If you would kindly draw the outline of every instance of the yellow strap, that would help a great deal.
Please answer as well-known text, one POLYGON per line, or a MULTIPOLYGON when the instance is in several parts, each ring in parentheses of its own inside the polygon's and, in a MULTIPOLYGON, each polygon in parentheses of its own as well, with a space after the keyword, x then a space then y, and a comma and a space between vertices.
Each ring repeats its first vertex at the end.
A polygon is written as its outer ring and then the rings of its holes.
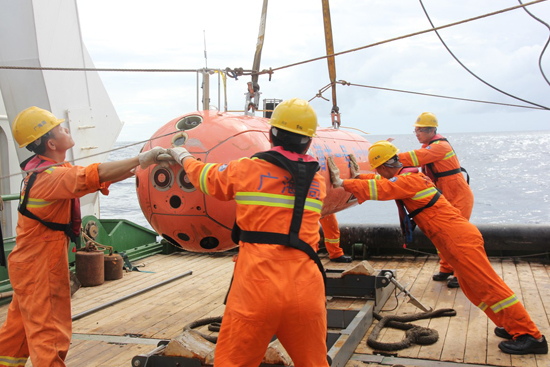
POLYGON ((11 357, 7 356, 0 356, 0 365, 5 366, 13 367, 17 367, 21 366, 21 367, 25 366, 28 358, 11 357))

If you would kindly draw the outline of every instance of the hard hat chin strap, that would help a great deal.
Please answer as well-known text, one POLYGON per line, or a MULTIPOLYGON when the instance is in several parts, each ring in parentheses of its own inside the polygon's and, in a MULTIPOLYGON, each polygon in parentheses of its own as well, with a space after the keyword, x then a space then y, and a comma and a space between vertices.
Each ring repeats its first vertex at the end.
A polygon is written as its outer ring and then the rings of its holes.
POLYGON ((51 134, 50 130, 48 132, 26 146, 27 149, 33 153, 42 154, 46 151, 46 149, 45 145, 47 141, 51 134))
POLYGON ((307 143, 312 139, 309 137, 298 134, 286 131, 281 129, 281 130, 273 126, 272 125, 271 129, 272 135, 278 138, 282 141, 292 144, 305 144, 307 143))
POLYGON ((33 152, 41 145, 42 141, 42 136, 34 141, 28 144, 26 147, 29 151, 33 152))

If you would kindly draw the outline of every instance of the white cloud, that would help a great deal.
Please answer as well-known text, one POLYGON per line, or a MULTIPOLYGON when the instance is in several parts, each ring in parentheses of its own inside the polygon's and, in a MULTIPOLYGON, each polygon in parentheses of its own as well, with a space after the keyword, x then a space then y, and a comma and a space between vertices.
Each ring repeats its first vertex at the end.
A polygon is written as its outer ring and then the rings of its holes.
MULTIPOLYGON (((204 67, 204 36, 205 36, 209 68, 251 68, 256 48, 262 2, 257 0, 207 1, 174 0, 144 1, 79 0, 78 4, 84 41, 97 67, 198 69, 204 67)), ((548 29, 520 9, 439 31, 458 58, 482 78, 508 92, 550 107, 550 87, 543 79, 538 68, 538 58, 549 35, 548 29)), ((336 77, 352 83, 516 104, 522 103, 490 89, 463 70, 450 56, 434 33, 428 33, 336 57, 336 77)), ((408 133, 413 120, 424 110, 435 111, 445 124, 445 131, 493 131, 530 129, 549 130, 550 112, 465 102, 356 87, 337 85, 338 100, 344 124, 379 134, 408 133)), ((195 74, 137 73, 105 73, 100 74, 120 116, 126 122, 120 140, 145 139, 155 130, 173 118, 196 109, 196 78, 195 74)), ((394 0, 361 1, 331 0, 330 5, 335 52, 339 52, 430 28, 419 3, 394 0)), ((261 69, 275 68, 324 55, 325 47, 321 3, 317 0, 279 0, 269 2, 261 69)), ((270 83, 267 76, 260 76, 262 98, 312 98, 329 80, 326 59, 276 71, 270 83)), ((436 27, 519 4, 514 0, 492 0, 480 1, 423 0, 436 27)), ((238 81, 228 80, 229 108, 233 110, 244 108, 247 77, 240 77, 238 81)), ((323 125, 329 126, 331 103, 317 98, 313 102, 323 125)), ((550 24, 550 3, 545 2, 528 8, 539 17, 550 24)), ((550 55, 546 54, 543 65, 550 76, 550 55)), ((323 96, 331 98, 329 89, 323 96)))

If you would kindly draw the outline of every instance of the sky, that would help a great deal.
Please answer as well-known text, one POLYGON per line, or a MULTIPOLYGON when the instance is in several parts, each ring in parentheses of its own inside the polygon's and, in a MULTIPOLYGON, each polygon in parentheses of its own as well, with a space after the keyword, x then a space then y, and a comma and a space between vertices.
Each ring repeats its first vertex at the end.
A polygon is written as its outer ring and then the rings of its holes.
MULTIPOLYGON (((139 0, 77 0, 82 38, 97 68, 159 69, 252 68, 258 38, 262 0, 158 0, 154 2, 139 0)), ((417 116, 425 110, 437 114, 440 133, 550 130, 550 111, 439 98, 340 84, 336 86, 337 104, 341 113, 341 129, 350 128, 355 132, 388 135, 411 133, 417 116)), ((550 35, 550 29, 531 17, 522 8, 440 30, 440 35, 457 58, 482 79, 507 93, 550 108, 550 86, 539 70, 539 57, 550 35)), ((518 105, 531 106, 494 90, 474 78, 455 61, 433 31, 335 57, 336 79, 354 84, 518 105)), ((118 141, 147 140, 162 126, 176 117, 197 110, 197 77, 194 73, 99 72, 120 119, 125 123, 118 141)), ((391 0, 331 0, 330 5, 334 49, 337 53, 432 28, 418 1, 391 0)), ((265 34, 260 69, 274 69, 326 55, 321 0, 273 0, 268 4, 265 34)), ((324 59, 277 70, 270 77, 262 74, 259 79, 261 99, 286 99, 294 97, 310 100, 317 113, 320 126, 331 127, 332 91, 328 89, 321 98, 313 98, 330 82, 327 61, 324 59)), ((435 26, 448 24, 518 5, 518 0, 422 0, 435 26)), ((227 78, 228 109, 243 111, 249 76, 240 76, 238 80, 227 78)), ((550 0, 527 7, 534 15, 550 24, 550 0)), ((216 74, 210 77, 211 108, 219 108, 216 74)), ((550 80, 550 50, 546 50, 542 60, 542 68, 550 80)))

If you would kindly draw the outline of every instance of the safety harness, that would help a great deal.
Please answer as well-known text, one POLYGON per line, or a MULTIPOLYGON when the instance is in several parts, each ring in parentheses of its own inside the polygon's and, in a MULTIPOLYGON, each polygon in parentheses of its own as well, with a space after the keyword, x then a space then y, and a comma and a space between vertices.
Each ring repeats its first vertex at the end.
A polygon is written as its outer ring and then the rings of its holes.
POLYGON ((269 150, 257 153, 252 156, 261 159, 273 164, 286 170, 291 174, 295 185, 295 200, 292 219, 288 235, 284 234, 271 232, 242 230, 235 222, 232 232, 232 240, 237 244, 241 241, 250 243, 273 244, 288 246, 305 252, 317 265, 322 274, 324 283, 326 284, 326 275, 322 264, 317 254, 309 244, 299 238, 299 233, 303 217, 306 199, 308 195, 309 189, 316 173, 319 169, 319 165, 317 161, 305 161, 302 157, 295 161, 284 155, 284 151, 269 150))
POLYGON ((35 169, 35 171, 30 174, 24 189, 25 194, 22 200, 21 196, 23 193, 23 188, 21 191, 18 211, 24 216, 37 221, 52 230, 64 232, 74 243, 80 234, 81 226, 81 219, 80 202, 79 198, 75 198, 71 199, 71 221, 65 224, 63 223, 49 222, 40 218, 28 210, 27 206, 30 195, 30 191, 38 175, 43 172, 53 164, 50 162, 42 159, 37 155, 35 155, 21 163, 21 168, 26 171, 35 169))
MULTIPOLYGON (((405 242, 404 246, 409 245, 413 242, 413 235, 416 224, 413 219, 417 215, 425 209, 430 207, 434 205, 442 194, 436 187, 437 192, 428 203, 424 206, 416 209, 409 214, 404 204, 403 200, 395 200, 399 213, 400 226, 403 234, 405 238, 405 242)), ((405 167, 400 170, 399 174, 410 173, 419 173, 418 169, 414 167, 405 167)))
MULTIPOLYGON (((467 178, 467 182, 469 185, 469 175, 465 168, 462 167, 451 170, 440 172, 435 171, 434 163, 430 163, 422 167, 422 170, 435 184, 439 178, 448 176, 460 173, 465 171, 467 178)), ((442 137, 431 140, 428 144, 429 145, 436 142, 440 141, 444 141, 450 144, 446 138, 442 137)), ((451 149, 455 150, 451 146, 451 149)))

